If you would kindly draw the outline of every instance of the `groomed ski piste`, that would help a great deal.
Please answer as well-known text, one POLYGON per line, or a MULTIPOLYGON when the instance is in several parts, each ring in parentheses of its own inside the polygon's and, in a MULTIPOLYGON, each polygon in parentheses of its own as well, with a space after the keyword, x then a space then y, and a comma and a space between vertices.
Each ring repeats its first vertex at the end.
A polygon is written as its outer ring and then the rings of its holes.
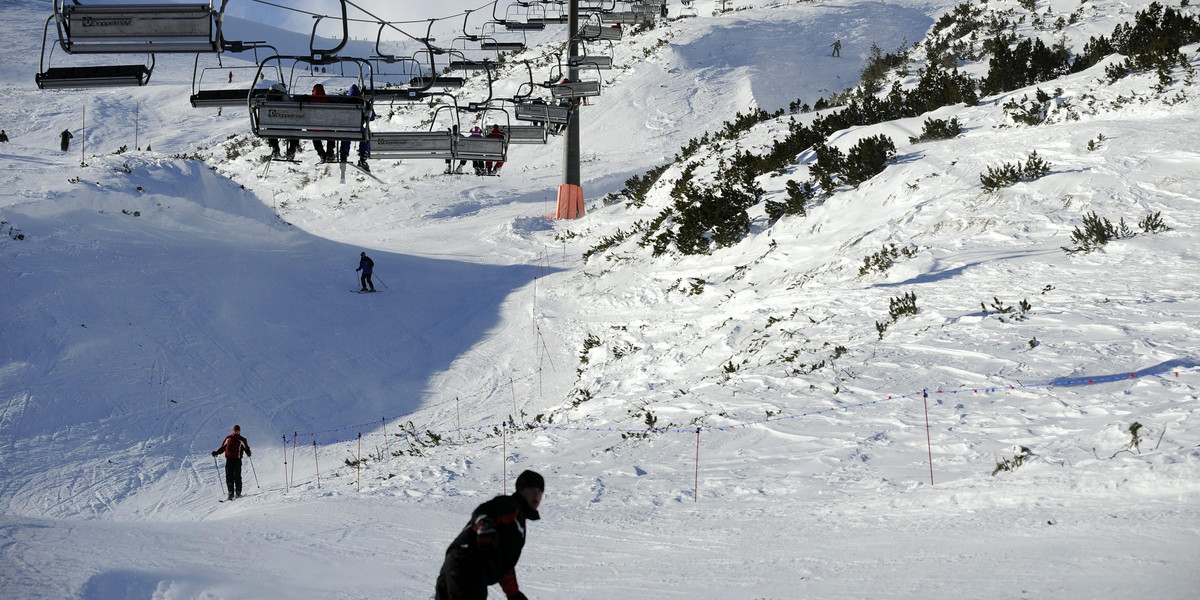
MULTIPOLYGON (((1154 71, 1107 82, 1104 66, 907 119, 842 130, 828 140, 845 151, 866 136, 886 134, 897 155, 882 173, 771 223, 759 204, 744 240, 706 255, 653 254, 628 233, 670 208, 677 163, 638 205, 613 197, 630 177, 671 162, 685 145, 755 107, 786 112, 693 155, 697 178, 710 177, 735 150, 760 150, 815 113, 785 114, 794 100, 809 104, 856 84, 874 45, 886 52, 922 40, 953 2, 782 2, 698 0, 696 17, 670 21, 614 44, 614 69, 581 115, 586 216, 552 220, 563 152, 557 136, 544 146, 512 146, 501 177, 444 176, 442 161, 371 161, 372 176, 318 160, 306 141, 297 164, 277 163, 262 177, 266 145, 252 137, 245 109, 191 109, 192 56, 159 56, 151 84, 135 89, 41 92, 32 83, 49 2, 8 1, 0 92, 0 234, 0 597, 8 599, 430 598, 444 551, 475 505, 507 490, 524 468, 544 474, 547 490, 516 573, 528 598, 830 599, 835 598, 1193 598, 1200 583, 1200 244, 1200 118, 1195 82, 1180 64, 1163 85, 1154 71), (221 465, 209 456, 236 422, 255 452, 244 468, 244 497, 225 503, 221 465), (1051 166, 1044 176, 988 192, 979 175, 1035 151, 1051 166), (1064 252, 1092 212, 1135 232, 1091 252, 1064 252), (1016 124, 1003 105, 1041 90, 1059 97, 1041 125, 1016 124), (910 143, 928 118, 960 120, 964 131, 950 140, 910 143), (358 255, 374 259, 378 294, 356 294, 358 255), (903 251, 889 268, 859 270, 891 243, 903 251), (915 295, 916 314, 888 313, 907 294, 915 295), (1136 223, 1156 212, 1168 228, 1144 232, 1136 223), (64 154, 57 133, 68 127, 77 136, 64 154)), ((1079 47, 1149 6, 1146 1, 1035 2, 1041 29, 1025 18, 1017 32, 1079 47), (1060 32, 1048 24, 1078 12, 1060 32)), ((810 150, 777 175, 760 177, 764 200, 785 200, 785 181, 808 181, 810 150)), ((384 109, 373 128, 428 128, 422 109, 384 109)), ((303 47, 308 34, 241 25, 303 47)), ((981 8, 1023 14, 1017 1, 992 0, 981 8)), ((510 95, 522 76, 515 68, 496 93, 510 95)), ((476 79, 463 97, 487 94, 476 79)), ((1181 48, 1194 70, 1198 48, 1181 48)), ((978 78, 987 65, 961 65, 978 78)))

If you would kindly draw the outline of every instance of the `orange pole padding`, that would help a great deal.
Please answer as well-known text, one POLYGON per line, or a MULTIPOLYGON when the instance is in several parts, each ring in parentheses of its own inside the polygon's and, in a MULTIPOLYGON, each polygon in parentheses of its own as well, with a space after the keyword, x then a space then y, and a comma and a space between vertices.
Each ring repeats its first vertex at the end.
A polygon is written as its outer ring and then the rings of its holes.
POLYGON ((558 189, 558 200, 556 216, 557 219, 574 219, 583 217, 585 213, 583 191, 581 186, 573 184, 561 184, 558 189))

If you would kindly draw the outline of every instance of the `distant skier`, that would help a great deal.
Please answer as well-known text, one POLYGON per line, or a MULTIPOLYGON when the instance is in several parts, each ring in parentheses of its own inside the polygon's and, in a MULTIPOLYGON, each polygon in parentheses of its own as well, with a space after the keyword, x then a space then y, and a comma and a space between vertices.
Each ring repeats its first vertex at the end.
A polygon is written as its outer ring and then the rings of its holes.
POLYGON ((229 71, 228 76, 228 82, 231 83, 232 83, 233 75, 232 71, 229 71))
POLYGON ((473 511, 470 521, 447 549, 444 562, 436 583, 435 600, 485 600, 488 595, 487 586, 498 583, 508 600, 528 600, 519 590, 514 570, 525 543, 526 521, 541 519, 538 510, 544 491, 544 478, 537 473, 526 469, 517 479, 515 492, 508 496, 498 496, 480 505, 473 511))
POLYGON ((9 139, 5 131, 4 130, 0 130, 0 143, 4 143, 9 141, 9 139))
POLYGON ((371 276, 372 276, 374 262, 363 251, 360 255, 360 263, 355 272, 361 272, 360 282, 362 292, 367 292, 369 287, 370 292, 376 292, 371 276))
POLYGON ((231 434, 226 436, 220 448, 212 452, 213 458, 223 452, 226 458, 225 472, 229 500, 242 496, 241 461, 243 452, 247 457, 251 456, 251 451, 245 438, 240 435, 240 425, 234 425, 231 434))
POLYGON ((71 139, 73 139, 73 136, 69 130, 65 129, 60 135, 61 143, 61 150, 65 152, 68 151, 71 139))
POLYGON ((832 55, 834 57, 840 57, 841 41, 839 39, 831 44, 832 50, 833 48, 832 55))

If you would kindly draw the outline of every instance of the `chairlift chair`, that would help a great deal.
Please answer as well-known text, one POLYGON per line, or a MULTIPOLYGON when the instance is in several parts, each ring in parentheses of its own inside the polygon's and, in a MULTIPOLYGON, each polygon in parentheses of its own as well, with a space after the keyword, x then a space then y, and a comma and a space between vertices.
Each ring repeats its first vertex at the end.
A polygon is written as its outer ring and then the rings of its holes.
POLYGON ((599 96, 601 92, 600 69, 595 65, 580 65, 576 68, 585 66, 596 69, 597 75, 596 80, 582 80, 576 81, 564 80, 563 73, 563 64, 555 66, 555 72, 559 74, 543 85, 551 90, 552 97, 560 99, 573 99, 599 96))
MULTIPOLYGON (((609 54, 600 54, 590 52, 586 43, 581 43, 584 54, 572 57, 568 57, 568 66, 571 68, 593 68, 599 70, 610 70, 613 66, 613 57, 609 54)), ((611 51, 612 42, 606 42, 609 46, 611 51)))
POLYGON ((531 15, 527 17, 526 22, 547 25, 565 25, 569 23, 569 15, 565 0, 539 0, 538 3, 542 8, 542 13, 540 16, 536 15, 531 15))
POLYGON ((578 34, 579 38, 588 41, 595 41, 599 40, 612 41, 616 41, 621 39, 623 35, 623 29, 620 24, 612 24, 604 23, 601 11, 588 16, 588 20, 580 28, 578 34))
POLYGON ((370 63, 363 59, 331 56, 320 58, 309 56, 275 56, 266 59, 260 64, 256 80, 263 78, 263 71, 271 61, 293 60, 288 93, 295 89, 295 64, 321 65, 348 63, 356 65, 359 70, 357 85, 365 96, 355 96, 295 94, 288 95, 268 92, 262 96, 252 96, 248 99, 252 130, 258 137, 305 140, 335 140, 366 141, 369 136, 369 124, 372 108, 365 95, 374 88, 370 63))
POLYGON ((418 65, 422 64, 416 57, 424 52, 428 57, 428 65, 427 69, 421 69, 420 73, 412 76, 407 83, 409 89, 429 90, 434 88, 443 89, 454 89, 463 87, 466 78, 442 74, 436 64, 435 55, 447 52, 442 50, 435 49, 427 43, 425 50, 418 50, 413 57, 414 63, 418 65))
MULTIPOLYGON (((224 66, 221 61, 221 54, 217 54, 218 66, 199 68, 199 60, 202 53, 197 53, 194 65, 190 103, 195 108, 246 106, 250 95, 265 96, 268 85, 259 85, 258 74, 258 47, 269 48, 275 53, 275 48, 263 41, 249 42, 223 42, 226 52, 240 53, 250 49, 254 52, 255 60, 253 65, 238 65, 224 66), (240 84, 235 87, 207 84, 211 87, 205 87, 204 79, 206 74, 217 73, 218 81, 226 73, 237 71, 244 73, 252 69, 254 78, 248 85, 240 84)), ((276 81, 283 81, 282 69, 276 68, 276 81)), ((238 81, 243 81, 251 75, 246 75, 238 81)))
MULTIPOLYGON (((481 137, 459 136, 454 140, 453 159, 458 160, 502 162, 507 161, 507 148, 509 141, 507 137, 496 138, 486 137, 490 130, 481 137)), ((501 129, 503 133, 503 125, 501 129)))
POLYGON ((197 4, 80 4, 75 0, 53 0, 54 14, 61 44, 64 50, 71 54, 90 53, 116 54, 123 53, 187 53, 220 51, 220 29, 227 0, 222 0, 220 10, 214 11, 211 3, 197 4))
POLYGON ((479 42, 479 48, 483 50, 501 52, 518 52, 526 50, 526 43, 523 41, 504 41, 491 36, 481 38, 479 42))
POLYGON ((509 31, 540 31, 545 29, 546 23, 537 21, 531 21, 531 17, 545 16, 544 8, 538 3, 532 2, 519 1, 507 6, 504 18, 500 19, 495 16, 496 3, 493 4, 493 19, 504 23, 505 28, 509 31))
POLYGON ((539 99, 520 99, 515 101, 515 108, 514 119, 521 121, 546 124, 567 125, 570 121, 570 106, 562 104, 551 104, 539 99))
POLYGON ((148 55, 148 64, 87 65, 79 66, 47 66, 53 54, 56 44, 51 44, 47 53, 46 44, 50 21, 55 18, 52 14, 46 21, 40 58, 39 72, 35 74, 35 82, 39 89, 66 89, 135 86, 142 86, 149 83, 155 62, 153 53, 148 55))
MULTIPOLYGON (((399 160, 408 159, 431 159, 448 160, 454 158, 455 132, 458 127, 457 110, 451 110, 454 120, 452 127, 440 130, 435 129, 438 115, 447 105, 440 105, 434 112, 429 131, 405 131, 371 132, 371 159, 399 160)), ((451 106, 456 105, 456 100, 448 94, 440 93, 450 99, 451 106)))
POLYGON ((550 130, 560 130, 561 127, 550 127, 550 125, 563 126, 569 123, 571 109, 566 100, 556 104, 549 104, 545 100, 532 97, 533 93, 543 85, 534 82, 531 62, 523 61, 527 69, 529 79, 518 87, 518 93, 510 100, 514 105, 514 118, 519 121, 529 122, 550 130), (525 95, 519 92, 528 86, 528 91, 525 95))

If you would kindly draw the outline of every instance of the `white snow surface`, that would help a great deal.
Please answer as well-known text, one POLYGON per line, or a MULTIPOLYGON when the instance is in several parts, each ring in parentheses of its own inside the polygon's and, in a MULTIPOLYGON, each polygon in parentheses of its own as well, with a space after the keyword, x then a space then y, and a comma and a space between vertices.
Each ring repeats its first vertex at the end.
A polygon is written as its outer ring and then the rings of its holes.
MULTIPOLYGON (((1038 127, 1011 124, 1001 105, 1039 86, 910 119, 843 131, 831 138, 841 148, 881 132, 896 142, 898 158, 881 175, 771 225, 759 208, 747 240, 704 256, 652 255, 633 239, 583 258, 603 240, 670 207, 671 167, 640 208, 601 199, 743 111, 817 99, 855 84, 874 43, 886 52, 922 39, 950 1, 773 3, 698 1, 698 14, 614 43, 615 69, 604 74, 604 94, 582 109, 584 219, 549 219, 562 171, 562 141, 513 147, 501 177, 443 176, 441 161, 373 161, 375 179, 338 165, 318 165, 307 141, 299 164, 263 165, 265 146, 250 134, 246 109, 191 109, 192 56, 159 56, 151 85, 133 90, 39 91, 33 82, 48 3, 10 0, 3 7, 10 41, 0 52, 0 125, 12 140, 0 146, 0 595, 6 599, 430 598, 444 551, 476 504, 507 490, 521 469, 536 469, 548 480, 540 521, 532 523, 516 576, 528 598, 922 598, 1194 598, 1200 582, 1200 335, 1200 122, 1196 88, 1180 69, 1161 92, 1153 72, 1107 84, 1101 67, 1044 84, 1071 105, 1038 127), (209 456, 236 422, 255 451, 244 471, 246 497, 225 503, 221 466, 209 456), (1090 211, 1138 231, 1093 253, 1067 254, 1071 233, 1090 211), (988 167, 1024 160, 1033 149, 1053 166, 1045 177, 987 194, 978 178, 988 167), (926 117, 959 118, 965 132, 953 140, 911 144, 926 117), (863 260, 888 243, 913 251, 884 273, 858 274, 863 260), (358 254, 375 259, 379 294, 355 295, 358 254), (919 311, 877 332, 893 298, 914 293, 919 311), (1158 211, 1170 231, 1143 234, 1135 223, 1158 211), (1032 453, 1011 471, 992 471, 1023 448, 1032 453), (70 152, 58 151, 58 131, 76 134, 70 152), (1140 447, 1130 447, 1134 422, 1142 424, 1140 447), (842 39, 842 58, 829 57, 832 40, 842 39)), ((1148 2, 1084 2, 1083 19, 1064 31, 1074 49, 1146 6, 1148 2)), ((378 130, 429 127, 426 108, 379 107, 378 130)), ((768 199, 782 200, 786 179, 807 180, 810 152, 784 173, 759 179, 768 199)), ((755 126, 737 145, 762 148, 786 132, 787 116, 755 126)), ((496 95, 512 95, 527 73, 510 65, 496 84, 496 95)), ((706 149, 697 175, 719 168, 706 149)), ((487 95, 477 78, 460 97, 487 95)), ((1037 4, 1064 15, 1077 3, 1037 4)))

